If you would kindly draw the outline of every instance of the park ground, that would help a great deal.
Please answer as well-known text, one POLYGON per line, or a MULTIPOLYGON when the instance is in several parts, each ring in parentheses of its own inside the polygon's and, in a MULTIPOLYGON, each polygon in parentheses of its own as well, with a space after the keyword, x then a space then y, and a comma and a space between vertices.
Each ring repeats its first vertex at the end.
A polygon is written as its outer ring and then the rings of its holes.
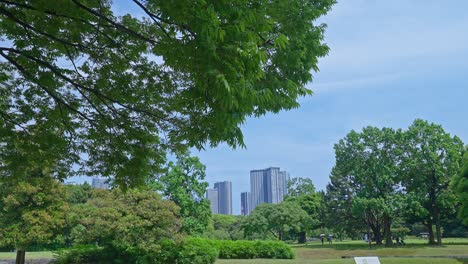
MULTIPOLYGON (((306 245, 292 245, 296 253, 296 258, 292 260, 257 259, 241 260, 218 260, 215 264, 317 264, 354 264, 353 256, 379 256, 381 264, 468 264, 468 238, 449 238, 444 240, 445 245, 441 247, 436 247, 425 245, 423 240, 417 239, 410 239, 406 240, 407 244, 403 246, 389 248, 373 246, 370 250, 368 246, 364 241, 352 241, 334 242, 333 245, 326 245, 322 246, 319 242, 310 242, 306 245)), ((36 259, 49 259, 53 258, 53 252, 28 252, 26 257, 31 260, 36 259)), ((0 253, 0 264, 7 263, 15 258, 14 253, 0 253)))

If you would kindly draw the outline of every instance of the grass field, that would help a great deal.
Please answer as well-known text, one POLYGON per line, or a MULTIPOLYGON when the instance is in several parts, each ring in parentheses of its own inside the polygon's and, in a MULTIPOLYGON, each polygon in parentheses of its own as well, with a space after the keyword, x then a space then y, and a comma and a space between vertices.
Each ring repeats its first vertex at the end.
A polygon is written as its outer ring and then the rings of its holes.
MULTIPOLYGON (((49 251, 45 251, 43 252, 26 252, 26 259, 48 259, 53 258, 53 253, 49 251)), ((15 259, 16 255, 16 253, 2 252, 0 252, 0 260, 10 260, 15 259)))
POLYGON ((292 260, 254 259, 250 260, 218 260, 215 264, 299 264, 355 264, 353 256, 379 256, 381 264, 462 264, 468 264, 468 239, 459 239, 455 238, 443 240, 446 245, 440 247, 433 247, 427 246, 425 240, 415 239, 404 240, 407 244, 403 246, 391 248, 379 247, 373 246, 370 250, 364 241, 352 241, 336 242, 332 245, 326 245, 322 246, 320 242, 312 242, 305 245, 293 245, 296 255, 296 259, 292 260), (446 256, 458 257, 461 259, 451 258, 436 258, 446 256))
MULTIPOLYGON (((354 259, 314 259, 316 260, 308 259, 282 260, 260 259, 255 259, 251 260, 218 260, 215 264, 355 264, 354 259)), ((451 259, 422 258, 380 258, 380 262, 383 264, 457 264, 468 263, 461 260, 451 259)))
MULTIPOLYGON (((389 248, 373 246, 370 250, 364 241, 352 241, 336 242, 332 245, 326 245, 322 246, 319 242, 311 242, 306 245, 293 245, 293 248, 296 253, 296 258, 292 260, 254 259, 246 260, 217 260, 215 264, 319 264, 354 264, 353 256, 379 256, 381 264, 468 264, 468 238, 464 239, 444 239, 445 246, 439 247, 432 247, 425 245, 425 240, 413 239, 409 239, 404 242, 408 243, 404 246, 389 248), (450 256, 456 258, 438 258, 436 257, 450 256)), ((48 259, 53 257, 53 252, 27 252, 26 259, 48 259)), ((0 252, 0 260, 10 260, 15 258, 15 253, 4 253, 0 252)))

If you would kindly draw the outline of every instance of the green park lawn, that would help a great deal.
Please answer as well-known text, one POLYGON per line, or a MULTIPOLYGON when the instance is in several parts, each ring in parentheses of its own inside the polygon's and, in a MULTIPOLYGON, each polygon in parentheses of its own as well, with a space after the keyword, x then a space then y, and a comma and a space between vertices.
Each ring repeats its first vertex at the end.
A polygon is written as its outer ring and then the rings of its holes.
POLYGON ((458 239, 457 238, 444 240, 445 245, 441 247, 430 247, 424 244, 425 240, 413 239, 406 240, 407 245, 393 248, 375 247, 371 249, 362 241, 355 241, 335 242, 332 246, 327 245, 323 246, 317 242, 308 243, 307 245, 294 245, 293 247, 296 253, 296 259, 292 260, 255 259, 249 260, 218 260, 215 264, 296 264, 354 264, 353 256, 379 256, 382 264, 443 264, 468 264, 468 239, 458 239), (465 257, 464 261, 460 259, 440 258, 435 257, 451 256, 456 256, 465 257), (349 258, 341 258, 346 255, 349 258))
MULTIPOLYGON (((312 242, 305 245, 292 245, 296 253, 296 258, 292 260, 254 259, 246 260, 218 260, 215 264, 310 264, 354 264, 353 256, 379 256, 382 264, 450 264, 468 264, 468 238, 464 239, 444 239, 445 246, 439 247, 432 247, 425 245, 425 241, 416 239, 406 239, 407 245, 393 248, 375 247, 369 249, 366 243, 362 241, 355 241, 335 242, 332 246, 326 245, 322 246, 319 242, 312 242), (446 256, 460 257, 460 259, 452 258, 436 258, 446 256), (461 260, 463 255, 465 260, 461 260), (342 258, 344 256, 349 258, 342 258)), ((25 258, 30 259, 53 258, 53 252, 28 252, 25 258)), ((0 260, 10 260, 15 258, 15 253, 0 253, 0 260)))
MULTIPOLYGON (((41 252, 26 252, 26 259, 48 259, 53 258, 54 254, 53 252, 48 251, 45 251, 41 252)), ((16 255, 16 253, 2 252, 0 252, 0 260, 10 260, 15 259, 16 255)))

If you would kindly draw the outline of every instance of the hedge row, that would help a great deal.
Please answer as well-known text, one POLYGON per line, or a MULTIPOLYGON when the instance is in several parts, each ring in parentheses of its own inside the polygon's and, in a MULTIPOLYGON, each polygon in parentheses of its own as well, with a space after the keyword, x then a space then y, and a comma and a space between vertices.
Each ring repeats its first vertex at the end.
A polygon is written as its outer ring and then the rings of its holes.
POLYGON ((123 263, 140 263, 144 264, 157 263, 196 264, 213 264, 218 257, 222 259, 241 259, 264 258, 289 259, 294 258, 294 254, 290 246, 278 241, 243 241, 213 240, 198 238, 188 238, 184 243, 177 245, 170 241, 166 241, 160 244, 158 252, 143 252, 133 249, 121 250, 110 247, 82 246, 78 246, 58 253, 55 264, 78 264, 123 263))
POLYGON ((216 245, 219 251, 219 258, 224 259, 248 259, 257 258, 280 259, 294 259, 294 254, 290 246, 282 242, 278 241, 263 241, 259 240, 255 241, 249 241, 239 240, 235 241, 223 240, 219 240, 221 241, 216 241, 216 245))

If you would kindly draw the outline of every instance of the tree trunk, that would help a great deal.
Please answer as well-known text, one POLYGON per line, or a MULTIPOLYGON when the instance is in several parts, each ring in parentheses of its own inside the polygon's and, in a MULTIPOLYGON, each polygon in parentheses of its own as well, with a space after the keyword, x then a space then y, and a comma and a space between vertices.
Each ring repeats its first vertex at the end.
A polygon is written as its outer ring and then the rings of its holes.
POLYGON ((24 264, 25 262, 25 255, 26 251, 22 249, 17 249, 16 256, 16 260, 15 264, 24 264))
POLYGON ((303 244, 306 243, 306 232, 304 231, 300 232, 299 231, 298 242, 299 244, 303 244))
POLYGON ((432 229, 432 225, 433 223, 431 218, 429 221, 428 219, 426 226, 428 229, 428 241, 429 245, 434 245, 436 244, 434 236, 433 227, 432 229))
POLYGON ((381 232, 378 232, 374 233, 374 239, 376 243, 376 245, 382 245, 382 239, 381 232))
POLYGON ((388 247, 393 246, 392 236, 391 231, 391 218, 387 215, 385 215, 384 218, 384 230, 385 242, 385 246, 388 247))
POLYGON ((438 246, 442 246, 442 240, 441 227, 440 218, 440 214, 439 210, 436 210, 435 220, 436 230, 437 240, 437 244, 438 246))
POLYGON ((372 240, 375 241, 376 245, 382 245, 382 234, 380 229, 380 225, 375 225, 377 226, 371 226, 372 231, 374 236, 372 240))

